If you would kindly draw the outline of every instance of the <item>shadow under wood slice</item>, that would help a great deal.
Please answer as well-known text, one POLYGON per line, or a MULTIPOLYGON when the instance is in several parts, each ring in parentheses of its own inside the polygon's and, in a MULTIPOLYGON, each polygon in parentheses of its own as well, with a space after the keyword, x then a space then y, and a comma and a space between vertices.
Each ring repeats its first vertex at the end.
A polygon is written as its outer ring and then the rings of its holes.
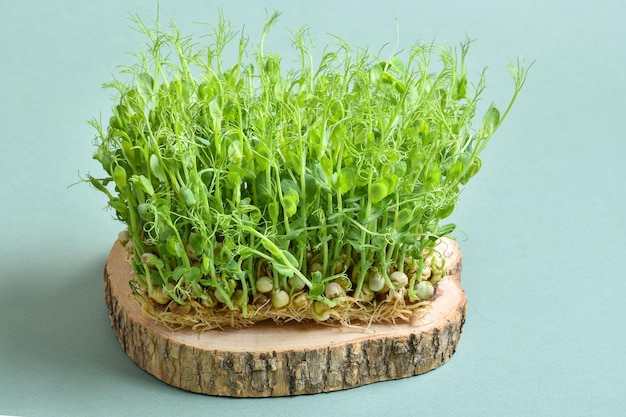
POLYGON ((211 395, 241 397, 262 397, 310 394, 347 389, 376 382, 413 376, 427 372, 445 363, 455 352, 465 319, 466 299, 460 283, 461 265, 461 252, 456 242, 444 238, 437 248, 445 255, 448 276, 438 284, 435 298, 422 319, 393 325, 373 324, 367 330, 310 323, 293 323, 277 324, 268 320, 243 329, 208 330, 201 332, 185 329, 173 331, 145 317, 131 295, 130 281, 134 273, 119 242, 113 246, 105 268, 105 297, 114 331, 124 351, 140 367, 166 383, 185 390, 211 395))

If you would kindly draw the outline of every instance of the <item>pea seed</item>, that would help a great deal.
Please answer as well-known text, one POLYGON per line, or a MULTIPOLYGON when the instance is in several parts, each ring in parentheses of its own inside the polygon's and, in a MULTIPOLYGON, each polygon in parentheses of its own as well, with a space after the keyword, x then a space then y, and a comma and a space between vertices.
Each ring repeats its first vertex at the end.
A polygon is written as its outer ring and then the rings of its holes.
POLYGON ((253 298, 253 305, 258 307, 263 306, 269 302, 271 302, 270 301, 269 297, 265 294, 261 293, 257 293, 253 298))
POLYGON ((217 301, 213 293, 214 292, 208 292, 201 300, 202 305, 203 305, 208 308, 212 308, 216 306, 217 305, 217 301))
POLYGON ((303 293, 297 293, 292 296, 291 303, 294 308, 299 309, 306 307, 309 301, 305 294, 303 293))
POLYGON ((289 304, 290 300, 289 296, 287 292, 283 290, 279 290, 272 293, 271 300, 272 304, 276 309, 280 309, 285 307, 289 304))
POLYGON ((268 293, 272 291, 273 289, 273 281, 270 277, 266 276, 261 276, 263 277, 259 277, 256 281, 256 289, 261 293, 268 293))
POLYGON ((304 289, 305 285, 301 278, 295 275, 294 275, 288 279, 289 286, 295 291, 299 291, 303 289, 304 289))
POLYGON ((357 298, 360 302, 367 303, 371 302, 375 296, 375 292, 371 290, 368 286, 363 286, 359 295, 357 298))
POLYGON ((173 303, 171 303, 169 307, 172 312, 173 313, 179 315, 184 315, 189 313, 192 307, 188 304, 182 305, 176 302, 173 303))
POLYGON ((352 287, 352 282, 347 276, 343 275, 339 277, 333 281, 337 283, 345 290, 343 291, 349 291, 352 287))
POLYGON ((330 282, 326 284, 325 288, 324 293, 327 298, 332 299, 340 297, 345 296, 345 292, 341 285, 336 282, 330 282))
POLYGON ((394 287, 398 288, 405 287, 408 283, 408 277, 405 272, 399 271, 395 271, 390 274, 390 279, 394 287))
POLYGON ((420 299, 425 300, 429 298, 433 295, 434 291, 434 288, 430 281, 422 281, 417 284, 416 290, 417 294, 417 295, 420 299))
POLYGON ((162 286, 153 286, 149 292, 149 296, 155 301, 160 304, 164 305, 170 302, 171 300, 164 292, 162 286))
POLYGON ((141 259, 142 263, 147 264, 149 263, 151 259, 156 258, 158 256, 152 253, 144 253, 141 255, 141 259))
POLYGON ((374 292, 378 292, 380 291, 384 288, 385 284, 385 281, 383 277, 380 273, 377 272, 370 276, 368 283, 368 287, 374 292))
POLYGON ((130 237, 127 229, 125 229, 118 233, 118 239, 121 244, 124 245, 129 241, 130 237))
POLYGON ((232 301, 233 305, 237 306, 241 306, 243 301, 243 292, 241 289, 237 289, 234 293, 231 299, 232 299, 232 301))
POLYGON ((311 307, 311 311, 314 317, 319 321, 327 321, 330 317, 330 307, 324 303, 320 301, 314 301, 311 307))
POLYGON ((422 280, 426 280, 429 279, 432 273, 431 268, 427 265, 425 265, 421 272, 421 276, 422 280))

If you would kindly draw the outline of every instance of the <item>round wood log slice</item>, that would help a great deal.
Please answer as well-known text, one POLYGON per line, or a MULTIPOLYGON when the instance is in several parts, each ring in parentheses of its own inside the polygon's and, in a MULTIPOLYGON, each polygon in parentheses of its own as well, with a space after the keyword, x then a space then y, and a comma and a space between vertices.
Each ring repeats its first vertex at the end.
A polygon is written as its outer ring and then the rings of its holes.
POLYGON ((282 324, 266 321, 242 329, 209 330, 200 332, 189 329, 172 330, 145 317, 136 301, 132 299, 129 283, 134 274, 122 246, 118 242, 113 246, 105 268, 105 295, 112 325, 123 349, 138 366, 168 384, 188 391, 212 395, 239 397, 263 397, 321 393, 351 388, 376 382, 413 376, 433 370, 446 362, 455 352, 465 318, 466 299, 460 283, 461 253, 455 241, 444 239, 438 248, 445 253, 448 276, 439 283, 433 300, 423 318, 393 325, 373 324, 364 329, 295 322, 282 324))

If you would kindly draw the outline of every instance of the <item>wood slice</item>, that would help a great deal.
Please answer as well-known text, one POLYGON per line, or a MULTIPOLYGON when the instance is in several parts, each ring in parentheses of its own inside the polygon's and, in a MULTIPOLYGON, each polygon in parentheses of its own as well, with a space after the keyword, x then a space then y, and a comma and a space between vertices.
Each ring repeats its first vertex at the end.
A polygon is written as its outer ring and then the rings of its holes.
POLYGON ((113 246, 105 268, 105 296, 114 330, 124 351, 140 367, 166 383, 185 390, 212 395, 242 397, 265 397, 320 393, 351 388, 376 382, 418 375, 434 369, 446 362, 455 352, 465 318, 466 298, 460 285, 461 253, 455 241, 445 239, 438 248, 444 252, 449 276, 438 284, 434 299, 422 319, 394 325, 373 324, 367 329, 335 327, 311 323, 286 323, 262 322, 243 329, 210 330, 199 332, 186 329, 174 331, 145 317, 137 303, 132 299, 129 284, 133 273, 122 246, 118 242, 113 246))

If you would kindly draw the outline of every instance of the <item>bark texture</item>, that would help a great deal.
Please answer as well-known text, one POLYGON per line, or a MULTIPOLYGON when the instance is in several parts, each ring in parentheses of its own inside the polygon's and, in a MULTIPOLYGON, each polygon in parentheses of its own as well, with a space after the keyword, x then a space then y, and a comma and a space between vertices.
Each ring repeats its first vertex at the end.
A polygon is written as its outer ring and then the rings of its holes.
POLYGON ((128 283, 132 278, 132 269, 126 261, 123 248, 116 243, 111 252, 105 268, 105 297, 112 325, 122 348, 137 365, 159 379, 173 386, 189 391, 219 396, 252 397, 284 396, 335 391, 386 380, 403 378, 424 373, 444 364, 455 352, 465 318, 466 299, 459 282, 461 267, 461 253, 455 242, 444 240, 442 250, 446 256, 449 276, 439 283, 435 297, 425 317, 397 325, 371 325, 368 330, 325 326, 309 323, 287 323, 279 326, 271 322, 263 322, 246 329, 211 330, 200 333, 185 329, 173 331, 145 318, 134 301, 128 283))

